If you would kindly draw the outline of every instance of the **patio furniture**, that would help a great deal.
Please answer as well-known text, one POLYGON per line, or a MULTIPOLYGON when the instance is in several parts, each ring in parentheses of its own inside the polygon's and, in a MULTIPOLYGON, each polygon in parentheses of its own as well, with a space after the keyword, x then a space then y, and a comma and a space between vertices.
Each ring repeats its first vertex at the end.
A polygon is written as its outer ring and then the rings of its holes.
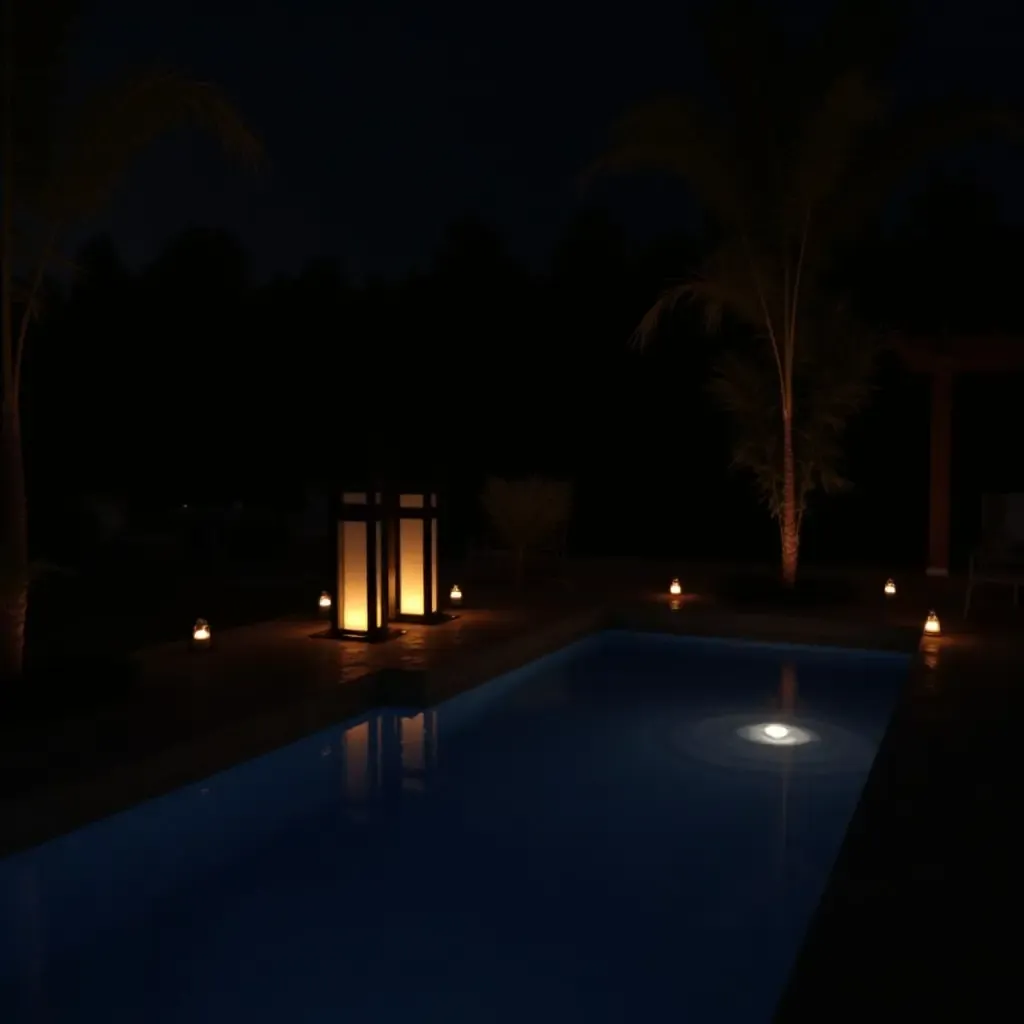
POLYGON ((974 587, 982 582, 1013 587, 1014 606, 1019 606, 1020 590, 1024 585, 1024 493, 1010 494, 992 494, 983 496, 982 509, 982 535, 980 544, 970 557, 964 612, 964 617, 968 614, 974 587))

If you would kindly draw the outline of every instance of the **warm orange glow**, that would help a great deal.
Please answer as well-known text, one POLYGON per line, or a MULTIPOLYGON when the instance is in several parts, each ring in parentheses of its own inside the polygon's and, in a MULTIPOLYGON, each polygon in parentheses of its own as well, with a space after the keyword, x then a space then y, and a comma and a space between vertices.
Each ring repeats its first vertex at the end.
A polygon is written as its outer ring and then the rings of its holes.
POLYGON ((326 591, 322 591, 319 600, 319 607, 322 609, 326 609, 332 607, 332 600, 330 594, 326 591))
MULTIPOLYGON (((430 613, 435 613, 438 609, 438 553, 437 549, 438 541, 438 525, 436 519, 430 519, 427 524, 430 531, 431 547, 431 563, 432 567, 431 578, 430 613)), ((436 506, 436 496, 431 495, 431 504, 436 506)))
POLYGON ((399 563, 401 572, 400 587, 400 614, 404 615, 421 616, 425 614, 424 573, 424 520, 408 518, 400 520, 399 539, 399 563))
POLYGON ((193 628, 193 639, 200 642, 209 641, 211 636, 210 627, 206 620, 199 618, 196 622, 193 628))
MULTIPOLYGON (((367 519, 360 515, 350 519, 343 518, 337 525, 337 582, 333 600, 336 606, 335 624, 342 632, 366 635, 383 624, 382 525, 371 513, 367 519), (369 607, 371 591, 376 594, 376 609, 369 607), (369 577, 372 569, 375 578, 369 577)), ((381 506, 382 494, 345 492, 341 497, 344 506, 381 506)))
POLYGON ((370 723, 364 722, 346 730, 341 738, 344 755, 345 796, 350 800, 363 800, 369 795, 370 770, 370 723))
POLYGON ((340 625, 344 631, 364 633, 368 631, 368 604, 366 538, 367 523, 359 521, 348 521, 340 524, 341 535, 339 577, 342 616, 340 625))
POLYGON ((417 772, 425 770, 426 764, 426 752, 424 715, 422 713, 412 717, 402 717, 400 727, 401 750, 402 764, 404 770, 417 772))
POLYGON ((456 584, 451 588, 450 595, 450 599, 453 604, 460 604, 462 600, 463 595, 460 587, 456 584))
POLYGON ((884 593, 888 596, 894 596, 896 593, 896 585, 893 579, 889 578, 884 585, 884 593))
POLYGON ((678 596, 682 594, 682 589, 681 584, 678 578, 672 580, 669 591, 672 596, 678 596))
POLYGON ((383 550, 383 538, 382 525, 378 522, 375 526, 375 553, 376 575, 376 592, 375 625, 378 629, 382 625, 383 617, 383 589, 382 582, 383 550))
POLYGON ((941 628, 939 620, 935 612, 931 611, 928 615, 924 627, 924 632, 929 634, 936 635, 941 634, 941 628))
POLYGON ((438 608, 436 494, 409 493, 399 495, 399 510, 410 510, 407 514, 400 511, 398 535, 399 597, 399 615, 413 617, 432 616, 438 608), (430 568, 430 588, 426 590, 427 560, 430 568), (423 510, 411 515, 412 510, 423 510))

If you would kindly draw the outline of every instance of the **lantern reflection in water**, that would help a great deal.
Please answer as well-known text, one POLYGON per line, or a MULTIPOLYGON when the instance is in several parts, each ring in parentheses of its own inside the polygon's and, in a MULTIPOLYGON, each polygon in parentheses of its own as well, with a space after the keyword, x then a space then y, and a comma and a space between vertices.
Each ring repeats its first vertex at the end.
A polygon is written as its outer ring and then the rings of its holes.
POLYGON ((423 791, 436 762, 437 732, 435 710, 409 715, 385 712, 353 725, 344 731, 341 738, 344 795, 346 803, 356 808, 398 791, 423 791))

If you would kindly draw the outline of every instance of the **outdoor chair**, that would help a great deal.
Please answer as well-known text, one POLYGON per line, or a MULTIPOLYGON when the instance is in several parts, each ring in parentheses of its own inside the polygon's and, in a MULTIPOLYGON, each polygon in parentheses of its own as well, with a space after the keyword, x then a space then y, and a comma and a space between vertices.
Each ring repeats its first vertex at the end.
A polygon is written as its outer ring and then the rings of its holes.
POLYGON ((1012 587, 1014 606, 1019 606, 1020 588, 1024 586, 1024 493, 1010 494, 992 494, 983 496, 981 543, 970 556, 964 611, 964 617, 968 615, 974 586, 985 583, 1012 587))

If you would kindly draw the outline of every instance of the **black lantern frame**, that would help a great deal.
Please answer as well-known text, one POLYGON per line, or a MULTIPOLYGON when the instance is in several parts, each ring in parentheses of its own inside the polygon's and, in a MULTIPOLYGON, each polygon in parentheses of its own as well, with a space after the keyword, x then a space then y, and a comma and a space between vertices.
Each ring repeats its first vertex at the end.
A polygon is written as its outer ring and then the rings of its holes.
POLYGON ((333 637, 379 643, 395 635, 389 628, 388 563, 388 523, 386 494, 380 487, 361 490, 335 491, 331 519, 333 526, 331 533, 332 564, 335 577, 335 594, 331 612, 333 637))
POLYGON ((436 492, 430 489, 400 489, 391 494, 389 513, 389 568, 390 618, 395 621, 436 624, 448 621, 453 617, 440 612, 438 568, 438 500, 436 492))

